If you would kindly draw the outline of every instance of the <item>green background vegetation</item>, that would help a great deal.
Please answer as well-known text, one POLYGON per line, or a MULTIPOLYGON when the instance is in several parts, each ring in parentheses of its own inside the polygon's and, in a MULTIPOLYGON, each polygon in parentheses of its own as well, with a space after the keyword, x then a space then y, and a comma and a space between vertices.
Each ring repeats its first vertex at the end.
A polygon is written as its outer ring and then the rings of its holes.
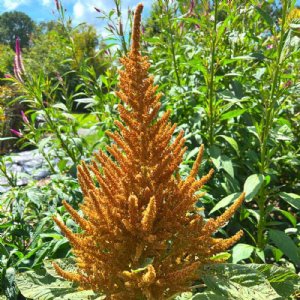
MULTIPOLYGON (((296 299, 297 289, 299 294, 299 277, 293 275, 300 270, 300 88, 299 74, 300 64, 300 9, 295 6, 295 1, 284 0, 279 3, 275 1, 191 1, 183 0, 173 1, 155 0, 150 15, 143 25, 143 53, 149 56, 152 73, 162 95, 163 110, 171 109, 172 121, 178 124, 178 131, 184 130, 188 151, 180 171, 183 176, 188 172, 202 142, 207 148, 201 173, 212 167, 216 170, 213 180, 206 186, 207 193, 203 202, 196 205, 205 207, 206 217, 218 215, 235 200, 243 189, 246 193, 246 201, 234 218, 217 235, 228 236, 242 228, 245 236, 225 255, 230 263, 239 264, 233 272, 238 272, 241 284, 249 274, 263 276, 272 289, 262 295, 258 293, 255 299, 296 299), (274 274, 281 274, 282 281, 277 282, 274 274), (258 264, 265 264, 266 269, 259 269, 258 264), (287 292, 282 282, 291 287, 287 292), (246 269, 250 262, 253 269, 246 269)), ((94 27, 85 24, 75 27, 61 6, 57 12, 58 20, 35 25, 26 15, 15 12, 0 15, 0 75, 13 74, 15 37, 20 35, 25 70, 22 74, 23 83, 13 77, 0 82, 0 122, 1 142, 0 173, 6 177, 12 189, 0 196, 0 294, 9 299, 22 299, 19 290, 24 294, 28 293, 21 283, 16 287, 16 272, 33 271, 43 268, 43 260, 71 257, 70 246, 50 217, 58 211, 68 226, 76 231, 76 227, 60 203, 64 199, 77 208, 82 199, 76 176, 76 165, 82 160, 89 160, 96 149, 104 149, 108 141, 104 134, 107 129, 114 130, 113 120, 117 119, 116 106, 119 101, 113 92, 117 89, 119 58, 127 53, 132 12, 122 16, 121 1, 115 0, 116 10, 98 13, 107 23, 107 30, 110 34, 109 41, 99 38, 94 27), (8 153, 13 150, 34 149, 38 149, 48 164, 51 174, 47 179, 21 187, 17 186, 18 175, 10 171, 8 153), (27 23, 25 33, 15 32, 13 36, 5 36, 11 25, 23 21, 27 23), (11 137, 10 128, 21 131, 21 138, 11 137), (21 118, 20 110, 25 111, 28 121, 21 118), (127 27, 120 24, 120 19, 128 19, 127 27)), ((225 270, 216 270, 219 276, 212 274, 204 278, 205 288, 193 290, 207 293, 192 299, 241 299, 241 295, 228 292, 236 283, 229 282, 225 270)), ((191 299, 193 295, 189 294, 183 299, 191 299)), ((259 285, 256 278, 251 284, 259 285)))

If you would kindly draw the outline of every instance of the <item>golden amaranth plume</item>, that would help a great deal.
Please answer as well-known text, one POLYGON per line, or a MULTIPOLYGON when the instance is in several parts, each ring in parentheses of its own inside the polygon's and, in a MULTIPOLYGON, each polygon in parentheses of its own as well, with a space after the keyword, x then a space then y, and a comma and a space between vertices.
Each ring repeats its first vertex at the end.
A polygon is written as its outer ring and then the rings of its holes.
POLYGON ((188 178, 184 179, 174 175, 177 171, 185 152, 183 132, 179 133, 172 143, 171 138, 176 126, 169 122, 170 112, 165 112, 161 119, 156 119, 160 106, 160 95, 156 94, 157 86, 153 86, 154 78, 148 75, 149 64, 146 57, 140 54, 140 25, 143 6, 139 3, 135 13, 131 49, 127 57, 120 59, 125 69, 120 72, 120 80, 118 96, 123 102, 119 106, 119 111, 122 122, 115 121, 119 131, 107 134, 115 142, 107 148, 110 157, 100 151, 89 166, 84 163, 78 167, 78 177, 84 196, 84 200, 81 209, 84 216, 80 216, 70 205, 64 202, 64 206, 82 229, 82 233, 77 234, 72 232, 54 216, 55 221, 70 241, 78 268, 76 273, 66 272, 55 264, 56 272, 66 279, 76 282, 83 288, 105 293, 108 299, 164 299, 178 292, 187 290, 191 283, 198 278, 197 271, 202 264, 211 262, 211 256, 227 249, 242 236, 241 230, 229 239, 216 239, 211 236, 228 221, 244 200, 244 194, 222 215, 216 219, 205 221, 201 215, 195 213, 195 203, 201 195, 194 195, 212 176, 213 170, 200 179, 196 178, 204 150, 203 144, 188 178))

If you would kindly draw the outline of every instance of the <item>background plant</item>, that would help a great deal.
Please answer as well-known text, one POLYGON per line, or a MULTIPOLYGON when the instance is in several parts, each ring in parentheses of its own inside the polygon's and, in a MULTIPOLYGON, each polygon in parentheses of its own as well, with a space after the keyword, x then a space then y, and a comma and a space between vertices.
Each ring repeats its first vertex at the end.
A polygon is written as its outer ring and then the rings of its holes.
MULTIPOLYGON (((272 263, 275 270, 280 265, 299 272, 299 221, 300 216, 299 153, 300 130, 299 97, 299 9, 294 1, 227 1, 185 0, 171 1, 155 0, 149 18, 144 22, 143 53, 150 57, 152 66, 151 71, 162 93, 163 108, 172 110, 172 121, 178 123, 178 130, 184 129, 187 140, 188 151, 180 171, 182 175, 186 174, 202 142, 206 145, 207 154, 204 158, 203 172, 214 166, 216 170, 214 178, 208 185, 203 205, 211 217, 224 211, 239 194, 243 188, 246 192, 246 203, 227 227, 227 231, 220 230, 217 235, 224 237, 231 235, 241 226, 245 234, 241 242, 225 255, 232 263, 272 263)), ((129 47, 130 31, 126 23, 123 2, 117 1, 119 11, 99 12, 99 16, 107 20, 110 37, 104 42, 88 27, 74 28, 67 16, 58 11, 58 21, 36 25, 32 35, 32 45, 22 51, 26 73, 23 84, 17 81, 1 81, 4 90, 13 89, 9 97, 0 97, 0 104, 5 110, 5 122, 0 124, 5 130, 2 135, 7 136, 10 128, 18 131, 24 136, 10 140, 19 147, 37 147, 53 166, 52 172, 74 183, 74 162, 89 156, 93 149, 101 148, 104 143, 104 131, 111 128, 117 101, 113 92, 117 79, 118 59, 129 47), (17 127, 8 122, 9 103, 20 104, 20 100, 29 100, 27 109, 19 107, 14 115, 19 122, 17 127), (30 123, 24 122, 20 113, 23 109, 30 123), (83 51, 86 30, 88 47, 83 51), (82 137, 77 131, 88 133, 82 137), (50 117, 45 121, 46 111, 50 117), (122 23, 123 34, 119 29, 122 23)), ((13 74, 13 51, 9 45, 2 44, 0 54, 0 72, 2 76, 7 73, 13 74)), ((45 186, 43 192, 60 195, 60 190, 51 184, 45 186)), ((210 286, 220 299, 229 296, 221 293, 216 286, 210 286)), ((1 203, 12 197, 9 193, 1 196, 1 203)), ((8 140, 2 140, 2 147, 11 148, 8 140)), ((21 251, 25 256, 32 247, 21 251)), ((0 238, 10 234, 5 231, 0 238)), ((28 189, 35 189, 35 182, 28 189)), ((5 223, 7 219, 2 219, 0 224, 5 223)), ((33 219, 39 217, 33 212, 33 219)), ((8 253, 14 250, 8 246, 8 253)), ((8 206, 7 217, 11 214, 8 206)), ((209 279, 204 283, 209 287, 209 279)), ((130 23, 131 9, 128 14, 130 23)), ((213 297, 210 290, 207 295, 213 297)))

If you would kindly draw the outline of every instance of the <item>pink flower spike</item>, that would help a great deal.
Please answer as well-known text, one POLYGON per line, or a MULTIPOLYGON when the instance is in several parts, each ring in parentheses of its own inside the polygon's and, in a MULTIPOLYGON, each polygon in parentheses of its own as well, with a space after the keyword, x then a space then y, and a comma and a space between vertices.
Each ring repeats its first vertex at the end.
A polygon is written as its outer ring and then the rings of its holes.
POLYGON ((21 54, 20 39, 19 37, 16 38, 15 51, 17 56, 19 56, 21 54))
POLYGON ((273 49, 273 45, 272 44, 268 44, 267 47, 267 49, 273 49))
POLYGON ((189 15, 193 14, 194 13, 195 5, 196 5, 195 0, 191 0, 190 3, 189 11, 189 15))
POLYGON ((23 63, 22 56, 21 52, 20 39, 18 36, 16 39, 15 56, 15 62, 17 69, 21 70, 20 71, 20 73, 25 73, 25 69, 23 63))
POLYGON ((17 56, 15 56, 14 61, 14 74, 16 78, 18 81, 23 83, 24 82, 21 76, 21 70, 19 64, 19 62, 17 56))
POLYGON ((11 76, 13 75, 8 74, 5 74, 4 77, 8 79, 13 77, 11 76))
POLYGON ((21 113, 22 119, 24 123, 29 124, 29 121, 27 117, 23 111, 21 111, 21 113))
POLYGON ((61 7, 59 1, 60 0, 55 0, 56 9, 59 11, 61 7))
POLYGON ((23 134, 20 132, 14 129, 10 129, 11 133, 12 133, 18 137, 20 138, 23 137, 23 134))

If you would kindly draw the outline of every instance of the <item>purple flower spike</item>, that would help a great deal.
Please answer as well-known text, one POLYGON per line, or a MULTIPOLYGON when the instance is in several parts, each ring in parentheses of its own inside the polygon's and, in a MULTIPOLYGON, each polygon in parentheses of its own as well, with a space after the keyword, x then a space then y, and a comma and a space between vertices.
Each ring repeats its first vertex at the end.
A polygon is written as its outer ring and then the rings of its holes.
POLYGON ((21 54, 20 39, 18 36, 16 39, 15 49, 16 55, 20 55, 21 54))
POLYGON ((59 11, 61 7, 60 2, 57 0, 55 0, 56 9, 59 11))
POLYGON ((14 129, 10 129, 11 133, 12 133, 18 137, 20 138, 23 137, 23 134, 20 132, 14 129))
POLYGON ((23 111, 21 111, 21 113, 22 119, 24 123, 29 124, 29 121, 27 117, 23 111))
POLYGON ((188 14, 190 15, 194 13, 194 10, 196 5, 195 0, 191 0, 190 2, 189 13, 188 14))
POLYGON ((23 82, 21 75, 25 73, 25 69, 23 63, 21 51, 20 40, 18 36, 16 39, 15 53, 14 62, 14 73, 16 78, 21 82, 23 82))
POLYGON ((8 79, 13 77, 11 76, 13 75, 8 74, 5 74, 4 77, 8 79))
POLYGON ((14 74, 17 80, 21 82, 24 82, 21 76, 22 71, 21 71, 17 56, 18 55, 15 55, 14 62, 14 74))
POLYGON ((98 13, 102 13, 102 12, 99 8, 95 7, 94 8, 98 13))

